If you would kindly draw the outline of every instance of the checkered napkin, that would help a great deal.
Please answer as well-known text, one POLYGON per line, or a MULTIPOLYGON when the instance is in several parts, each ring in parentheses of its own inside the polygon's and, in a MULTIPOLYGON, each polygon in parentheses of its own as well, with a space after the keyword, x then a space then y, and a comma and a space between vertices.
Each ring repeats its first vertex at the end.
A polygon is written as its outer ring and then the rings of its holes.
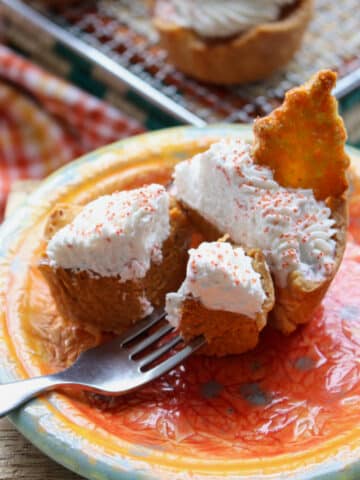
POLYGON ((3 216, 7 195, 13 182, 22 179, 40 179, 80 155, 111 142, 144 131, 139 123, 102 101, 87 94, 39 68, 0 44, 0 222, 3 216))

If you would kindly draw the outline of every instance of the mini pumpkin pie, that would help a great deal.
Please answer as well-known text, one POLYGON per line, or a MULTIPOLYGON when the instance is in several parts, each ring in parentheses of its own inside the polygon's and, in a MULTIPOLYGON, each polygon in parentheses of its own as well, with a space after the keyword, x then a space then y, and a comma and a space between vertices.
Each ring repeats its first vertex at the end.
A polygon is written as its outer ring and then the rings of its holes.
POLYGON ((214 240, 224 233, 228 234, 233 242, 248 248, 260 248, 265 256, 274 280, 275 290, 275 305, 271 315, 271 323, 285 333, 290 333, 301 323, 307 322, 325 294, 341 262, 346 242, 347 218, 347 202, 344 193, 347 187, 346 172, 349 160, 344 150, 346 136, 343 124, 337 113, 336 102, 331 93, 336 77, 332 72, 325 71, 318 74, 307 84, 288 93, 283 106, 255 124, 255 144, 250 145, 238 139, 226 139, 212 145, 210 149, 176 166, 174 176, 175 194, 187 209, 194 223, 208 240, 214 240))
POLYGON ((154 23, 159 33, 161 43, 168 53, 169 60, 182 71, 202 81, 220 84, 235 84, 251 82, 265 78, 288 62, 299 47, 305 30, 312 16, 313 0, 182 0, 159 0, 156 2, 154 23))
POLYGON ((272 280, 263 255, 260 250, 255 249, 247 251, 240 247, 236 247, 226 242, 219 241, 215 242, 203 242, 195 249, 191 249, 187 268, 186 277, 179 290, 166 296, 166 309, 168 321, 178 328, 185 341, 202 334, 206 338, 207 344, 199 353, 220 356, 241 353, 255 347, 258 342, 259 334, 266 324, 267 314, 272 308, 274 303, 274 294, 272 280))
POLYGON ((89 328, 95 327, 105 331, 120 333, 127 329, 132 323, 150 314, 155 307, 164 307, 166 292, 179 289, 185 275, 191 232, 186 216, 162 186, 154 184, 142 188, 106 195, 91 202, 84 207, 72 205, 58 206, 51 215, 45 230, 46 248, 39 266, 49 285, 59 311, 65 317, 89 328))

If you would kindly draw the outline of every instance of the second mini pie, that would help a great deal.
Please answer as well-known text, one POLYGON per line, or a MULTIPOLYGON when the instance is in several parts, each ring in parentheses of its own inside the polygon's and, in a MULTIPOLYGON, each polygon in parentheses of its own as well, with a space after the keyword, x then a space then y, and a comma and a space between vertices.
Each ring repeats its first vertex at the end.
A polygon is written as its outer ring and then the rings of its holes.
POLYGON ((288 62, 300 46, 304 32, 312 16, 313 0, 159 0, 156 2, 154 23, 159 33, 161 43, 168 53, 169 60, 182 71, 202 81, 220 84, 237 84, 251 82, 265 78, 288 62))

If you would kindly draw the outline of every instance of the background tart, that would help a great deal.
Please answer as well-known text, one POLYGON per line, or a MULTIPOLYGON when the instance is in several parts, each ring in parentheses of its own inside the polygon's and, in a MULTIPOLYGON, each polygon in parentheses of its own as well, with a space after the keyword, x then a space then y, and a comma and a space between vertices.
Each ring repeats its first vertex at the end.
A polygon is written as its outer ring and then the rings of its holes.
POLYGON ((190 250, 186 279, 176 294, 167 294, 166 309, 170 323, 177 327, 186 341, 199 335, 204 335, 208 344, 202 348, 199 353, 209 355, 221 356, 242 353, 253 348, 257 345, 260 331, 265 327, 268 313, 272 308, 274 303, 274 291, 271 276, 261 250, 255 249, 245 251, 240 247, 234 247, 226 242, 204 242, 196 249, 190 250))
POLYGON ((226 39, 208 39, 200 36, 191 29, 186 28, 158 14, 153 21, 159 33, 162 46, 167 50, 170 61, 184 72, 200 80, 217 84, 234 84, 247 83, 265 78, 288 62, 299 48, 303 35, 312 16, 313 8, 313 0, 299 0, 294 2, 281 18, 276 21, 257 25, 246 31, 226 39))

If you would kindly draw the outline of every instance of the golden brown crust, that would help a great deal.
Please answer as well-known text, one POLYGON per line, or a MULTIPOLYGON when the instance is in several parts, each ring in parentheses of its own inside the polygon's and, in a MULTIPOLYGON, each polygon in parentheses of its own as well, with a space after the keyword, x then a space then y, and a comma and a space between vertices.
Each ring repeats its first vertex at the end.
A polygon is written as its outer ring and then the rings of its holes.
POLYGON ((262 311, 257 317, 257 324, 260 330, 266 325, 267 314, 271 311, 274 305, 275 299, 274 287, 270 271, 266 262, 265 256, 261 250, 256 248, 248 249, 245 248, 246 253, 252 258, 252 265, 255 271, 259 273, 262 280, 262 284, 266 297, 262 307, 262 311))
POLYGON ((332 198, 327 201, 328 206, 332 211, 332 217, 335 221, 337 230, 336 239, 336 243, 335 266, 331 276, 322 282, 312 282, 305 279, 299 272, 295 271, 289 275, 286 288, 281 288, 275 284, 275 293, 276 303, 269 317, 269 323, 285 334, 291 334, 299 325, 309 321, 314 311, 320 304, 340 266, 345 251, 348 219, 348 207, 346 197, 342 197, 337 199, 332 198))
POLYGON ((262 311, 258 313, 254 319, 235 313, 223 311, 210 310, 203 306, 200 301, 190 298, 186 299, 182 306, 180 325, 179 327, 181 335, 187 340, 199 335, 204 335, 208 343, 199 352, 200 354, 221 356, 242 353, 253 348, 257 345, 260 331, 265 327, 268 312, 272 309, 274 302, 274 292, 272 280, 263 255, 261 251, 257 249, 246 250, 247 254, 252 257, 252 263, 253 267, 261 276, 262 285, 266 294, 266 299, 263 304, 262 311))
MULTIPOLYGON (((97 327, 104 331, 122 333, 134 322, 143 317, 143 309, 140 298, 146 297, 154 307, 163 307, 165 302, 165 296, 168 291, 176 291, 182 282, 185 274, 188 255, 187 251, 191 240, 191 232, 186 215, 182 211, 176 202, 171 202, 170 217, 171 230, 169 238, 163 243, 163 261, 159 264, 153 264, 145 277, 136 281, 120 282, 118 278, 112 277, 95 277, 86 272, 75 272, 67 269, 59 268, 55 269, 49 266, 45 256, 39 267, 48 283, 59 312, 64 317, 84 326, 97 327)), ((53 211, 45 230, 45 237, 47 241, 56 231, 74 218, 80 207, 66 206, 62 205, 53 211)))
POLYGON ((321 201, 329 197, 337 197, 343 194, 348 187, 346 172, 351 161, 345 151, 346 132, 343 121, 338 114, 337 102, 331 92, 336 83, 336 73, 329 70, 323 70, 314 75, 307 83, 288 92, 282 105, 267 116, 256 120, 254 124, 254 137, 253 158, 256 163, 267 166, 273 170, 276 181, 284 187, 312 189, 316 198, 321 201))
POLYGON ((169 60, 186 73, 200 80, 217 84, 231 84, 246 83, 262 79, 266 77, 289 61, 299 47, 305 30, 312 16, 313 8, 313 0, 300 0, 292 12, 283 19, 278 21, 259 25, 232 39, 216 42, 208 41, 203 39, 191 30, 176 25, 160 18, 155 18, 154 23, 159 32, 161 43, 168 53, 169 60))

